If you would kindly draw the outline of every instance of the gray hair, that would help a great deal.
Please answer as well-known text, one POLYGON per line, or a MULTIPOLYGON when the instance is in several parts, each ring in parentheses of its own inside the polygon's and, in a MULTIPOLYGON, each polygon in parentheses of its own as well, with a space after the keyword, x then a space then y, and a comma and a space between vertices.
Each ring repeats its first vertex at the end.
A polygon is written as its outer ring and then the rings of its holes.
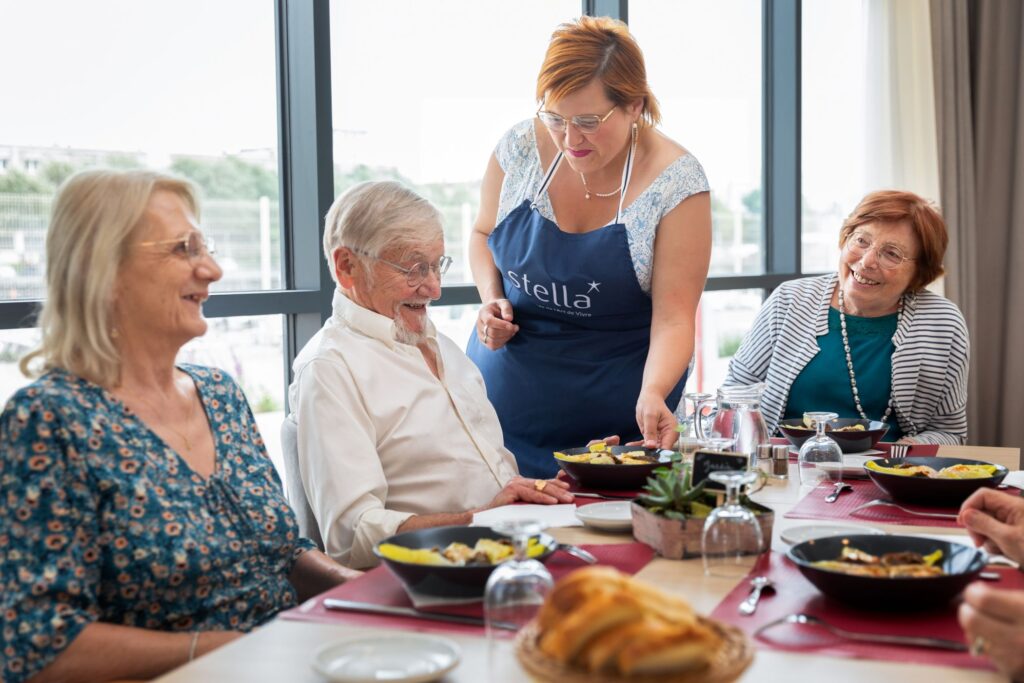
POLYGON ((156 191, 169 191, 179 196, 198 220, 198 206, 194 189, 187 181, 148 170, 89 170, 72 175, 60 188, 54 202, 46 240, 47 297, 38 319, 42 335, 40 347, 27 354, 19 364, 25 376, 34 377, 51 368, 61 368, 105 387, 115 387, 120 381, 120 355, 114 342, 113 290, 118 272, 138 234, 151 196, 156 191))
POLYGON ((337 198, 327 213, 323 241, 323 250, 333 277, 337 278, 333 266, 333 254, 339 247, 347 247, 360 255, 375 258, 392 249, 414 249, 443 237, 442 214, 432 203, 404 185, 394 181, 369 181, 353 186, 337 198))

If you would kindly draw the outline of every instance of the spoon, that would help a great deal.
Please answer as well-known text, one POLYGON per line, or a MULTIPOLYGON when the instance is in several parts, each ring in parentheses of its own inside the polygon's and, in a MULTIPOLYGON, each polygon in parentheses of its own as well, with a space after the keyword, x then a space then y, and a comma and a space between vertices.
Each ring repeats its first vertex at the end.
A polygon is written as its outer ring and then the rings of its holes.
POLYGON ((741 615, 748 616, 753 615, 756 609, 763 590, 774 591, 774 586, 771 580, 765 576, 757 576, 750 581, 752 589, 749 595, 739 606, 739 611, 741 615))
POLYGON ((825 503, 834 503, 842 492, 846 490, 852 490, 853 488, 851 485, 843 482, 838 482, 833 486, 835 486, 834 490, 825 497, 825 503))

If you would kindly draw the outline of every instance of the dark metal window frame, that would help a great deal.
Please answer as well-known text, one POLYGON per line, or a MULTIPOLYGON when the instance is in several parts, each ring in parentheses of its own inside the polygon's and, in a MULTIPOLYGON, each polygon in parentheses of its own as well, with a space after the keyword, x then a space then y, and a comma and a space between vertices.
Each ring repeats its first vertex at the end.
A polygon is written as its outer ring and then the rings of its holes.
MULTIPOLYGON (((323 219, 333 199, 333 145, 330 70, 330 17, 328 0, 275 0, 279 123, 279 140, 284 286, 282 290, 214 294, 204 308, 209 317, 283 314, 284 367, 285 386, 290 382, 290 367, 297 353, 330 315, 334 284, 321 253, 323 219)), ((708 278, 706 292, 759 288, 767 292, 786 280, 801 276, 800 239, 800 28, 801 0, 762 0, 763 62, 763 140, 764 274, 708 278)), ((39 300, 0 301, 0 329, 33 327, 39 300)), ((628 0, 582 0, 582 13, 628 19, 628 0)), ((480 303, 473 285, 444 286, 440 306, 480 303)))

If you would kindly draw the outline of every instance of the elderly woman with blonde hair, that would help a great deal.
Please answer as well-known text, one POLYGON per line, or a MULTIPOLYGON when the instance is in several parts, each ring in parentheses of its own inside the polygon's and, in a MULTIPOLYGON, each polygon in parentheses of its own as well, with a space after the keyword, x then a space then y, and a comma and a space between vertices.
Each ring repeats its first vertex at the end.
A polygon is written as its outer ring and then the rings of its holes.
POLYGON ((282 610, 351 576, 301 537, 242 391, 226 374, 213 368, 174 364, 181 345, 207 331, 201 307, 222 273, 198 224, 198 205, 192 188, 183 181, 149 171, 89 171, 70 178, 57 195, 47 238, 47 299, 40 317, 42 345, 22 361, 22 369, 38 379, 12 396, 0 418, 0 557, 0 602, 2 617, 0 678, 6 681, 93 680, 154 677, 257 627, 282 610))

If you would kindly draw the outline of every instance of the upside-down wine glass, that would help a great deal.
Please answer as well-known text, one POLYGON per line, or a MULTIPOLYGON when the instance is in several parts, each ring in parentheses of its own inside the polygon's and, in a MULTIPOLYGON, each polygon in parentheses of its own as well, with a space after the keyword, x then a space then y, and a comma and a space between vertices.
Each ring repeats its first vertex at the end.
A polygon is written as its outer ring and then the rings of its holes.
MULTIPOLYGON (((705 444, 699 437, 700 431, 695 423, 699 420, 705 419, 702 414, 705 404, 709 403, 713 398, 712 394, 691 392, 684 394, 684 399, 692 404, 692 410, 680 425, 679 432, 678 449, 682 455, 684 460, 688 462, 692 461, 693 454, 705 444)), ((705 432, 710 431, 705 428, 705 432)))
POLYGON ((529 540, 542 532, 544 527, 539 521, 518 519, 499 522, 491 527, 498 534, 511 537, 514 549, 514 557, 498 565, 492 572, 486 585, 484 600, 484 611, 488 649, 489 667, 492 672, 499 670, 508 654, 499 652, 502 641, 510 641, 525 624, 535 617, 545 598, 553 586, 552 575, 542 563, 527 556, 529 540))
POLYGON ((702 554, 705 574, 710 576, 739 577, 745 576, 754 566, 764 547, 764 541, 760 524, 753 511, 742 506, 739 501, 740 486, 753 484, 758 478, 758 473, 753 471, 730 470, 713 472, 709 475, 710 479, 726 486, 726 501, 723 505, 714 509, 705 521, 702 537, 702 554))
POLYGON ((841 448, 835 441, 826 435, 825 430, 828 423, 838 417, 837 413, 827 412, 805 412, 804 417, 805 424, 809 423, 816 428, 816 434, 805 442, 800 448, 798 457, 800 481, 801 487, 812 488, 824 481, 840 482, 842 478, 843 457, 841 448))

